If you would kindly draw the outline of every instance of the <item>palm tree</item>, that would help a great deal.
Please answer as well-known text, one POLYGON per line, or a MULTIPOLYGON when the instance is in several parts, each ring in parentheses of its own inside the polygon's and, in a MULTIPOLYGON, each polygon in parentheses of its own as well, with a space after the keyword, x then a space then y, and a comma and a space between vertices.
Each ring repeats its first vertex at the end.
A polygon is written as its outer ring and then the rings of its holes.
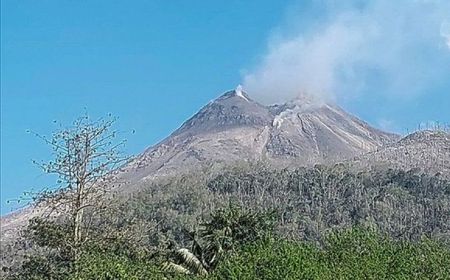
POLYGON ((209 222, 203 223, 199 231, 190 232, 189 234, 192 241, 192 246, 191 250, 184 248, 175 251, 172 255, 172 260, 165 263, 163 267, 165 271, 187 274, 202 275, 206 275, 215 268, 226 252, 235 250, 236 246, 261 239, 272 233, 275 219, 274 212, 263 213, 243 210, 240 207, 230 204, 228 208, 219 210, 213 213, 209 222))
POLYGON ((186 248, 182 248, 175 251, 174 257, 172 261, 168 261, 163 264, 163 270, 167 272, 177 273, 182 274, 189 274, 201 276, 205 276, 208 275, 208 272, 204 265, 197 256, 196 256, 186 248))

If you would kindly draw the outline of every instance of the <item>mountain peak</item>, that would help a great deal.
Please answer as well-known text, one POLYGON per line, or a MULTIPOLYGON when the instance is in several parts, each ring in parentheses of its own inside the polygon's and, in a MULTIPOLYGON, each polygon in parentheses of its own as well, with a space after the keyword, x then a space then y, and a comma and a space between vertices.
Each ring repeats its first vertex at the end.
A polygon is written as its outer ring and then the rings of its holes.
POLYGON ((243 87, 239 84, 234 91, 236 96, 240 97, 246 100, 246 101, 250 101, 249 100, 245 93, 243 92, 242 88, 243 87))
POLYGON ((227 130, 234 128, 252 126, 257 126, 257 127, 269 125, 272 121, 272 116, 268 108, 250 99, 250 97, 242 90, 242 86, 239 85, 235 90, 228 91, 216 99, 205 106, 196 114, 184 123, 174 134, 177 135, 183 134, 194 135, 227 130))
POLYGON ((243 100, 248 102, 252 102, 252 101, 245 91, 243 91, 243 89, 241 85, 239 84, 236 88, 236 89, 225 92, 224 94, 217 99, 216 100, 218 101, 234 97, 237 97, 243 99, 243 100))
POLYGON ((205 106, 162 142, 148 149, 130 165, 130 170, 138 170, 137 174, 129 173, 129 179, 138 180, 188 171, 197 167, 201 168, 211 164, 230 164, 241 161, 250 161, 263 159, 276 165, 305 164, 341 161, 376 149, 392 141, 397 140, 397 136, 377 130, 336 106, 325 104, 318 104, 305 97, 278 105, 266 106, 250 99, 240 85, 236 89, 228 91, 205 106))

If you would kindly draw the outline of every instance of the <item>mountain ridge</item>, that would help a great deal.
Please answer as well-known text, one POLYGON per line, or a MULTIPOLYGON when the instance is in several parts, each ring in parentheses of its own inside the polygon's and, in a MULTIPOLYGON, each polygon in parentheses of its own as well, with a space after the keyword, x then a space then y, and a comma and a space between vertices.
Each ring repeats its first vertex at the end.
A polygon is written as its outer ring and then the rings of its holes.
POLYGON ((304 98, 277 105, 265 106, 253 100, 241 87, 234 90, 227 91, 203 107, 166 138, 157 144, 148 148, 122 171, 128 174, 127 179, 133 182, 143 178, 151 179, 157 177, 185 171, 209 163, 231 164, 237 161, 267 160, 276 164, 287 164, 291 161, 306 164, 321 163, 346 159, 371 151, 399 139, 398 135, 381 131, 343 110, 336 105, 324 103, 316 103, 311 99, 304 98), (133 172, 137 175, 134 179, 133 172))

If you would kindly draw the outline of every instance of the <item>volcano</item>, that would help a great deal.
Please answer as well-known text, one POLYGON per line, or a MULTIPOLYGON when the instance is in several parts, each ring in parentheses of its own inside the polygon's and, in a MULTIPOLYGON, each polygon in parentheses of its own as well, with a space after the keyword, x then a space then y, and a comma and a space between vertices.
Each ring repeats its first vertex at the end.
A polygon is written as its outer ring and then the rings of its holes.
POLYGON ((376 150, 399 139, 398 135, 381 131, 345 111, 336 105, 316 102, 310 98, 303 97, 281 104, 265 106, 251 99, 249 95, 239 86, 234 90, 228 91, 205 106, 197 113, 185 122, 167 138, 146 150, 121 170, 121 174, 131 183, 149 180, 159 177, 188 172, 194 169, 215 165, 229 165, 239 162, 265 161, 277 166, 302 165, 337 162, 376 150))

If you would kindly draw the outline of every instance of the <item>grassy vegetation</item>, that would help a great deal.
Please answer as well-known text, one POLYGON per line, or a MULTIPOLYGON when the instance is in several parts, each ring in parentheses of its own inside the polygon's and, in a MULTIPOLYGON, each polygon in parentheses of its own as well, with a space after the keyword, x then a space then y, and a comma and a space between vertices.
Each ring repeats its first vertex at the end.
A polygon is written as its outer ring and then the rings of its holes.
MULTIPOLYGON (((324 248, 312 244, 278 239, 270 239, 262 240, 240 247, 235 251, 229 252, 216 269, 204 276, 186 275, 182 273, 171 273, 163 270, 162 265, 153 259, 136 259, 118 252, 90 251, 83 254, 78 264, 80 268, 77 274, 72 273, 66 274, 44 274, 40 275, 36 269, 33 273, 28 269, 28 275, 20 275, 15 279, 165 279, 237 279, 241 280, 266 279, 404 279, 450 279, 450 251, 448 247, 430 240, 425 240, 418 242, 394 241, 368 230, 356 229, 351 229, 331 234, 324 248)), ((33 263, 40 266, 42 263, 33 263)))
POLYGON ((15 256, 16 248, 10 250, 15 267, 4 267, 9 279, 234 279, 450 279, 450 182, 438 175, 429 175, 413 170, 376 169, 358 172, 342 165, 319 166, 291 170, 249 169, 232 169, 212 177, 195 176, 176 179, 166 183, 146 186, 141 193, 109 203, 109 207, 100 212, 86 212, 86 227, 83 241, 74 251, 72 239, 73 226, 69 216, 60 215, 57 219, 40 218, 32 221, 18 245, 26 256, 15 256), (23 262, 16 261, 23 257, 23 262))
MULTIPOLYGON (((123 240, 114 240, 107 242, 100 240, 86 244, 79 250, 83 252, 76 261, 70 260, 70 256, 63 258, 59 251, 63 249, 63 245, 56 246, 39 257, 36 253, 28 257, 20 270, 10 276, 10 279, 103 279, 240 279, 380 279, 450 279, 450 248, 447 244, 428 239, 416 241, 396 240, 373 229, 357 227, 329 232, 320 243, 292 240, 281 237, 274 233, 275 222, 273 213, 263 213, 244 210, 233 205, 214 213, 209 221, 205 222, 199 230, 192 235, 190 248, 175 248, 170 245, 165 249, 152 251, 136 247, 123 240)), ((45 229, 51 228, 53 232, 46 232, 41 228, 37 235, 50 235, 56 231, 46 224, 45 229)), ((55 236, 63 236, 59 233, 55 236)))
POLYGON ((444 246, 429 240, 425 240, 418 242, 394 241, 369 230, 364 230, 357 228, 334 233, 330 235, 324 248, 305 243, 282 240, 270 240, 249 245, 223 262, 210 278, 213 279, 311 279, 450 279, 450 250, 444 246))

